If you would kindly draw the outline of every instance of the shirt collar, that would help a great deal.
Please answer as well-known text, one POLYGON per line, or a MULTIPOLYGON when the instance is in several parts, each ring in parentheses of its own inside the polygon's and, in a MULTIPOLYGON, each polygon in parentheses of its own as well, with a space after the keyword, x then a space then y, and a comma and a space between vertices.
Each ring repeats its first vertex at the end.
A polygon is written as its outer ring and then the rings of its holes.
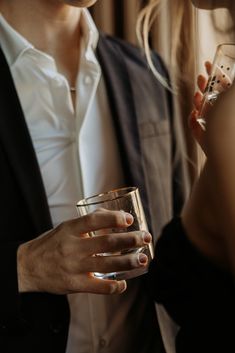
MULTIPOLYGON (((9 66, 12 66, 15 62, 23 53, 29 49, 34 49, 34 46, 28 41, 12 27, 10 25, 0 13, 0 44, 8 62, 9 66)), ((80 18, 81 31, 86 50, 87 49, 91 48, 92 50, 96 49, 99 37, 99 33, 91 16, 87 9, 82 9, 81 12, 81 20, 80 18)))
POLYGON ((12 27, 10 25, 4 18, 0 12, 0 44, 8 62, 9 66, 12 66, 19 56, 21 56, 27 49, 32 48, 33 48, 33 45, 31 44, 21 35, 12 27))
POLYGON ((90 47, 94 50, 96 49, 98 42, 99 37, 99 33, 95 24, 88 10, 87 9, 83 9, 81 15, 81 30, 83 39, 85 43, 86 47, 90 47))

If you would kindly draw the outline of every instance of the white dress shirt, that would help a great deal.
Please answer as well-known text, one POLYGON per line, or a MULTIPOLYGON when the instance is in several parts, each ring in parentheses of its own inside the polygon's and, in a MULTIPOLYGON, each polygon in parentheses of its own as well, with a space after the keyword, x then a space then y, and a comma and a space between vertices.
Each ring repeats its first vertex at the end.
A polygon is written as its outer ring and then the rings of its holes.
POLYGON ((8 61, 36 153, 42 175, 52 219, 54 226, 66 220, 77 216, 76 205, 77 201, 85 196, 89 196, 123 185, 123 178, 121 164, 109 106, 100 67, 96 59, 94 51, 98 40, 98 33, 88 12, 83 9, 81 19, 82 30, 84 34, 81 47, 80 69, 76 85, 77 92, 76 99, 76 110, 73 106, 68 82, 66 78, 58 72, 54 58, 38 50, 17 32, 0 15, 1 37, 1 45, 8 61))
MULTIPOLYGON (((118 147, 105 87, 100 66, 95 55, 98 38, 98 32, 87 10, 82 10, 80 22, 83 35, 81 47, 80 69, 76 84, 77 93, 74 110, 68 80, 58 72, 54 58, 38 50, 10 26, 0 14, 0 42, 7 59, 25 116, 42 175, 52 219, 54 226, 63 221, 77 216, 75 204, 78 200, 84 197, 122 186, 124 182, 118 147)), ((133 282, 122 296, 110 296, 79 294, 69 296, 71 311, 71 321, 68 340, 67 353, 131 353, 130 348, 134 339, 139 339, 138 329, 142 321, 141 306, 145 311, 144 300, 139 293, 139 287, 138 282, 133 282)))

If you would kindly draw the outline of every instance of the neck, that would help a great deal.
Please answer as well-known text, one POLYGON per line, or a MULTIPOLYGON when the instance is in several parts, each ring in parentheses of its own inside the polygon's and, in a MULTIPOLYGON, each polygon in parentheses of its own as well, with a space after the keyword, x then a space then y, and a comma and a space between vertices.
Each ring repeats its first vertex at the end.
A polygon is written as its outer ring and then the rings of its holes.
POLYGON ((80 9, 69 6, 54 0, 33 0, 33 6, 32 4, 32 0, 0 0, 0 10, 5 18, 13 27, 36 47, 47 52, 52 52, 58 48, 71 46, 74 41, 78 42, 78 26, 80 15, 80 9))
MULTIPOLYGON (((233 7, 230 11, 231 16, 233 23, 234 29, 235 27, 235 5, 233 5, 233 7)), ((234 31, 235 33, 235 30, 234 31)))
POLYGON ((16 30, 38 49, 54 57, 58 68, 68 79, 70 84, 74 85, 77 74, 79 57, 80 39, 79 23, 80 19, 81 9, 70 6, 56 0, 0 0, 0 11, 11 26, 16 30))

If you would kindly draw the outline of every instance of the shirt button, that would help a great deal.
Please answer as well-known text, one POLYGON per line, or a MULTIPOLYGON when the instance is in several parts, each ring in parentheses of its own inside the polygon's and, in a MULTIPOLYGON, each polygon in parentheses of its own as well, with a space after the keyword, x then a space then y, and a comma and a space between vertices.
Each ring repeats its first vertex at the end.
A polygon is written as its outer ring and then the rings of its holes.
POLYGON ((92 78, 88 75, 87 74, 84 78, 84 83, 88 85, 92 83, 92 78))
POLYGON ((101 348, 104 348, 106 345, 106 340, 102 338, 102 340, 101 338, 99 344, 101 348))

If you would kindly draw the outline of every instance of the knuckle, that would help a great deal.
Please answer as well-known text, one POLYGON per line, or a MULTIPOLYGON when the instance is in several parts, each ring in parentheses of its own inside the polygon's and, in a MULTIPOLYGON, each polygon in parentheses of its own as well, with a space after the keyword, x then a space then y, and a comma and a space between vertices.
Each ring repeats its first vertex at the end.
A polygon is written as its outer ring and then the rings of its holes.
POLYGON ((97 217, 97 213, 95 212, 93 212, 84 217, 85 225, 88 229, 90 226, 94 226, 96 223, 97 217))
POLYGON ((107 212, 107 210, 106 209, 102 207, 98 207, 96 210, 95 209, 93 213, 100 213, 107 212))
POLYGON ((76 281, 74 277, 70 275, 66 275, 68 276, 64 276, 64 285, 66 289, 66 291, 71 292, 71 293, 76 291, 77 287, 76 281))
POLYGON ((138 234, 136 233, 130 233, 128 234, 127 232, 126 240, 127 246, 130 248, 134 248, 138 246, 139 246, 140 242, 140 238, 138 234))
POLYGON ((127 262, 127 267, 130 269, 137 268, 135 267, 139 266, 139 263, 135 255, 132 255, 128 257, 127 262))
POLYGON ((140 245, 142 245, 142 239, 139 233, 135 232, 133 235, 133 239, 132 242, 133 240, 133 245, 134 247, 140 245))
POLYGON ((70 226, 68 220, 66 223, 66 221, 61 223, 57 226, 57 230, 61 233, 68 233, 70 230, 70 226))
POLYGON ((57 226, 55 230, 56 230, 58 234, 59 231, 59 234, 62 230, 63 231, 64 226, 64 222, 63 222, 58 225, 57 226))
POLYGON ((65 258, 67 258, 70 254, 71 250, 69 244, 66 243, 68 242, 63 241, 59 241, 61 242, 58 242, 57 246, 57 250, 60 256, 60 257, 65 258))
POLYGON ((127 266, 130 268, 132 268, 136 266, 136 261, 134 257, 132 256, 128 258, 127 262, 127 266))
POLYGON ((114 234, 107 234, 104 239, 105 239, 105 241, 107 248, 111 249, 115 249, 119 241, 117 236, 116 238, 114 234))
POLYGON ((124 226, 122 225, 126 224, 126 222, 124 212, 122 212, 118 211, 120 212, 115 212, 113 215, 113 221, 115 226, 124 226))
POLYGON ((77 221, 76 225, 79 230, 80 224, 84 229, 88 230, 92 224, 93 215, 92 214, 88 214, 86 215, 85 215, 77 219, 77 221))

